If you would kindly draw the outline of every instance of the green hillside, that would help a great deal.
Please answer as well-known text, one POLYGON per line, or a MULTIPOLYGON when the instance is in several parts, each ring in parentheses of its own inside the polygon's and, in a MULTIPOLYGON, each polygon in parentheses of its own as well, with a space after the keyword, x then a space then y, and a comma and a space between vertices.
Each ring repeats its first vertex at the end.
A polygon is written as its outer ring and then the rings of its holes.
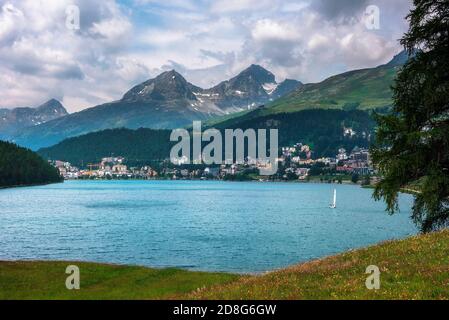
POLYGON ((305 85, 292 93, 282 98, 271 103, 265 111, 269 113, 290 112, 307 109, 314 109, 318 108, 325 109, 360 110, 374 110, 381 111, 388 110, 392 105, 392 88, 397 74, 400 69, 409 59, 408 53, 402 51, 393 58, 389 63, 377 67, 351 71, 331 77, 319 83, 305 85))
POLYGON ((307 144, 311 146, 315 157, 331 156, 335 156, 339 148, 344 148, 351 151, 355 146, 362 147, 368 147, 370 144, 369 135, 373 134, 375 123, 371 116, 368 112, 355 110, 351 111, 318 109, 287 113, 266 114, 265 109, 259 109, 236 118, 232 118, 214 125, 217 129, 233 129, 240 128, 244 130, 252 128, 257 129, 279 129, 279 146, 291 146, 299 142, 307 144), (351 137, 344 135, 344 127, 353 129, 357 134, 351 137))
POLYGON ((318 84, 308 84, 291 94, 272 103, 269 107, 270 112, 289 112, 307 109, 322 108, 322 109, 365 110, 381 109, 386 108, 392 105, 392 92, 391 87, 396 76, 398 67, 387 65, 371 69, 357 70, 334 76, 318 84))
POLYGON ((27 149, 19 147, 16 145, 11 143, 0 141, 0 188, 5 187, 30 185, 62 182, 58 171, 35 153, 27 149))
POLYGON ((113 155, 118 156, 123 156, 129 161, 138 163, 159 160, 163 160, 169 157, 170 149, 173 144, 169 141, 171 130, 165 130, 139 129, 136 130, 121 128, 119 129, 109 129, 91 133, 67 139, 51 147, 40 149, 38 152, 41 156, 47 159, 68 161, 77 166, 90 163, 97 163, 104 157, 113 155))
MULTIPOLYGON (((233 118, 215 125, 216 129, 275 129, 279 129, 279 147, 293 145, 299 142, 306 143, 312 146, 316 157, 329 156, 334 156, 339 148, 350 150, 356 146, 361 147, 368 147, 370 142, 367 136, 373 132, 374 122, 369 113, 362 111, 324 110, 306 110, 298 112, 263 115, 262 110, 258 110, 245 114, 238 118, 233 118), (344 127, 352 128, 357 134, 351 137, 344 136, 344 127)), ((110 129, 67 139, 54 146, 37 151, 40 155, 47 159, 68 161, 76 165, 99 162, 101 158, 112 155, 125 157, 129 163, 144 164, 149 164, 169 158, 171 148, 175 143, 169 141, 171 130, 155 130, 142 128, 137 130, 125 129, 110 129)))

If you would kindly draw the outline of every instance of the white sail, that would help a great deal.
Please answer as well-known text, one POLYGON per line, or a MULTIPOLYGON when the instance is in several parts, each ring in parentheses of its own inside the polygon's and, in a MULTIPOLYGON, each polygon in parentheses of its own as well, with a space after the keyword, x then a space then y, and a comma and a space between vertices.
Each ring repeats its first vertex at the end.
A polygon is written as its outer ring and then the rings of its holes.
POLYGON ((335 188, 334 190, 333 205, 335 207, 336 207, 337 195, 337 191, 335 188))
POLYGON ((331 203, 330 208, 336 208, 337 194, 336 188, 335 190, 334 188, 333 200, 332 205, 331 203))

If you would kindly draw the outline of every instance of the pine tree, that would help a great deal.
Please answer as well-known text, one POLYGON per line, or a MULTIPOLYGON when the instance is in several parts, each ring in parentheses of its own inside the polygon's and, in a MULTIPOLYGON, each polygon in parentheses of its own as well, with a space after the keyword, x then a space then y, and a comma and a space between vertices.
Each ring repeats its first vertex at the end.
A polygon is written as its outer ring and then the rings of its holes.
POLYGON ((378 122, 376 143, 372 150, 374 163, 378 168, 383 178, 375 189, 374 196, 377 200, 384 199, 387 204, 387 210, 392 214, 398 210, 398 195, 402 188, 416 188, 420 191, 415 197, 412 215, 413 221, 421 228, 422 232, 428 232, 449 226, 449 0, 414 0, 414 6, 407 18, 410 24, 409 31, 401 38, 401 43, 410 55, 410 59, 399 73, 394 86, 394 106, 391 113, 383 116, 375 115, 378 122))
POLYGON ((53 167, 46 161, 32 151, 7 142, 0 141, 0 187, 19 186, 25 185, 42 184, 56 182, 61 182, 62 180, 57 169, 53 167))

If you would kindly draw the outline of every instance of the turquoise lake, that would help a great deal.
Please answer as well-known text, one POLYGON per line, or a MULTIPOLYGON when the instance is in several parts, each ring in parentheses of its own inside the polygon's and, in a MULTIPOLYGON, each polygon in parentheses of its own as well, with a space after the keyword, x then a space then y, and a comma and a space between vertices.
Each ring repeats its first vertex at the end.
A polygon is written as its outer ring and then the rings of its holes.
POLYGON ((75 260, 142 265, 152 267, 174 267, 192 270, 237 272, 242 273, 263 272, 377 243, 385 240, 402 238, 418 233, 410 218, 413 196, 400 195, 400 213, 392 216, 385 213, 385 203, 372 200, 372 190, 349 185, 282 183, 243 183, 200 181, 67 181, 62 184, 0 190, 0 260, 75 260), (337 209, 329 209, 335 187, 337 191, 337 209))

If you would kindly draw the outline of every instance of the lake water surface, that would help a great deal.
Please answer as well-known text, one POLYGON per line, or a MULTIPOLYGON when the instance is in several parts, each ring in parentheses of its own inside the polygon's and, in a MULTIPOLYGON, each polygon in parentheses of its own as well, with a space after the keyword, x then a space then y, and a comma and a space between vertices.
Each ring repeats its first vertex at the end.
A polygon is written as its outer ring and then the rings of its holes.
POLYGON ((153 267, 176 267, 194 270, 240 272, 263 272, 391 239, 402 238, 418 232, 409 218, 413 198, 407 194, 400 197, 400 213, 390 217, 385 211, 385 204, 372 199, 372 190, 346 185, 279 183, 245 183, 194 181, 67 181, 62 184, 0 190, 0 260, 36 259, 45 260, 76 260, 143 265, 153 267), (329 209, 334 187, 338 191, 337 209, 329 209))

